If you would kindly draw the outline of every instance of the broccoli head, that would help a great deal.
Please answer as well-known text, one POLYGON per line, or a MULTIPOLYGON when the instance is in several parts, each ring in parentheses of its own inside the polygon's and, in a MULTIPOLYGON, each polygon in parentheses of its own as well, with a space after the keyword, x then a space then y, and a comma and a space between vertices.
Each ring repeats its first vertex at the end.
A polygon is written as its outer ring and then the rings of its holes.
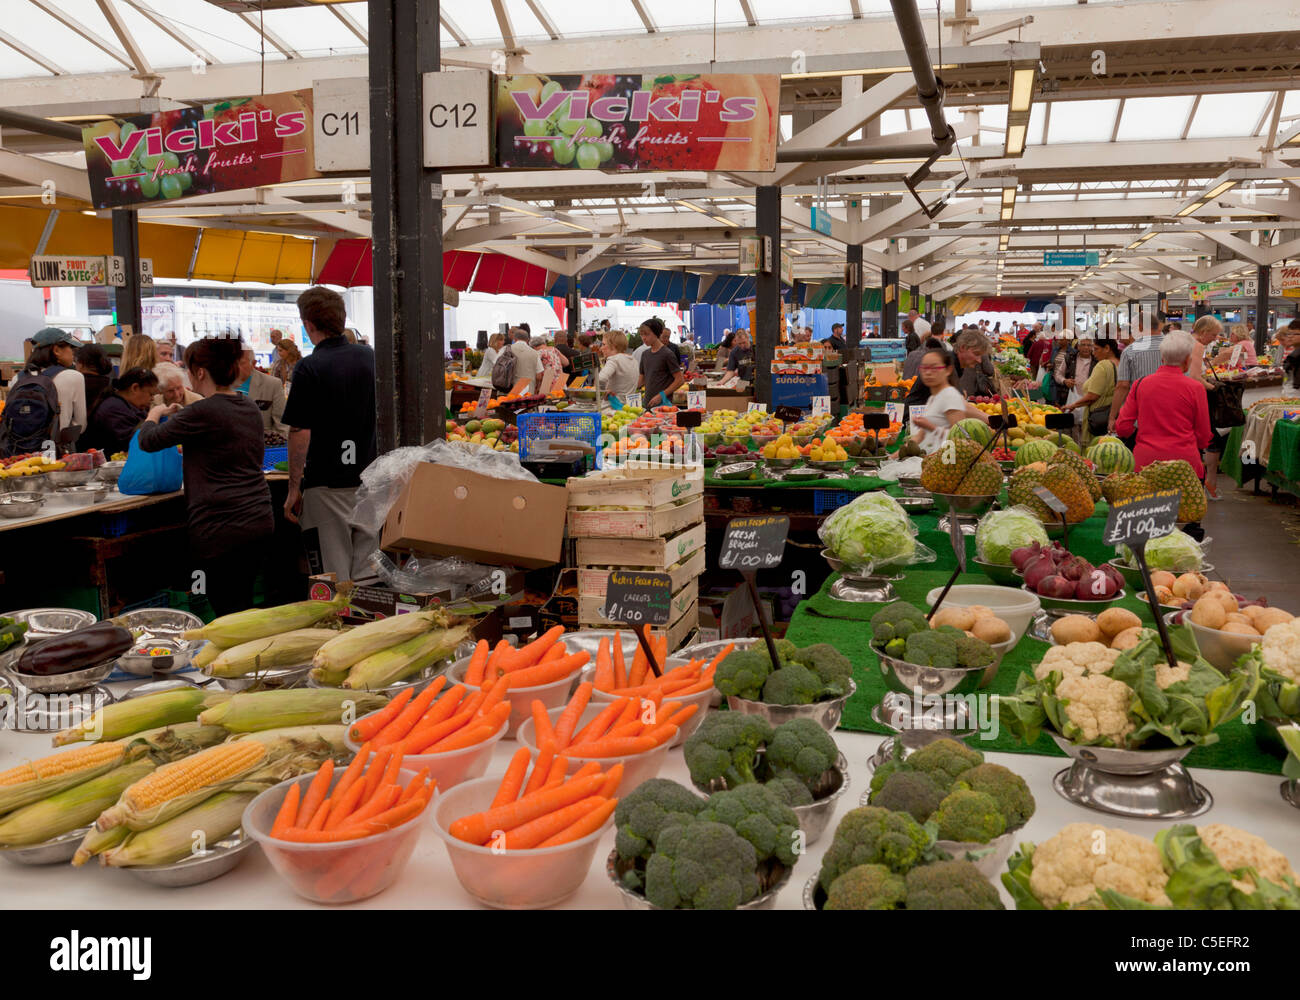
POLYGON ((928 629, 928 625, 924 614, 912 605, 902 601, 897 601, 884 606, 872 616, 870 623, 872 630, 873 642, 878 645, 883 645, 896 638, 905 638, 912 633, 928 629))
POLYGON ((815 721, 805 718, 796 718, 776 727, 766 749, 766 764, 772 776, 789 776, 801 781, 812 791, 818 779, 824 772, 835 766, 838 756, 838 749, 829 734, 815 721))
POLYGON ((972 862, 964 860, 949 860, 935 862, 914 868, 905 874, 907 910, 1005 910, 997 891, 972 862))
POLYGON ((904 769, 902 758, 893 758, 880 765, 874 770, 870 783, 870 792, 873 796, 880 791, 890 776, 904 769))
POLYGON ((906 769, 927 773, 946 792, 950 790, 957 777, 966 771, 983 763, 983 755, 965 744, 949 738, 942 738, 931 743, 911 754, 906 760, 906 769))
POLYGON ((787 775, 775 778, 765 783, 770 788, 777 793, 786 804, 791 807, 810 805, 814 801, 811 792, 803 783, 787 775))
MULTIPOLYGON (((773 640, 776 648, 780 663, 772 665, 777 668, 782 664, 786 663, 797 658, 798 649, 793 642, 787 639, 782 638, 773 640)), ((767 648, 765 643, 755 645, 762 650, 765 656, 767 656, 767 648)))
POLYGON ((735 789, 716 793, 710 797, 697 818, 702 821, 724 823, 732 828, 753 845, 757 859, 761 862, 773 857, 787 865, 793 866, 798 856, 797 851, 801 845, 798 817, 775 790, 761 784, 747 784, 735 789))
POLYGON ((799 705, 810 704, 818 700, 824 692, 825 686, 820 677, 810 669, 796 662, 791 662, 768 675, 762 690, 762 699, 765 703, 780 705, 799 705))
POLYGON ((982 763, 960 774, 953 785, 954 789, 967 788, 990 795, 997 803, 1008 830, 1019 828, 1025 824, 1034 813, 1036 806, 1034 798, 1026 782, 1020 775, 1001 765, 990 763, 982 763))
POLYGON ((629 859, 638 857, 649 858, 653 851, 655 840, 663 828, 669 825, 680 825, 691 821, 705 806, 707 801, 683 786, 667 779, 654 778, 644 782, 620 799, 615 811, 616 833, 616 849, 621 857, 629 859))
POLYGON ((770 724, 760 716, 728 711, 707 713, 700 727, 683 743, 684 756, 693 782, 704 786, 721 777, 729 789, 757 781, 754 771, 759 749, 771 740, 774 732, 770 724))
POLYGON ((902 908, 906 895, 905 879, 879 864, 865 864, 850 869, 832 882, 824 910, 892 910, 902 908))
POLYGON ((957 665, 956 642, 953 636, 934 630, 927 630, 909 635, 906 639, 903 659, 908 663, 939 668, 952 668, 957 665))
POLYGON ((906 641, 902 636, 891 640, 885 644, 884 651, 887 655, 896 659, 904 659, 906 652, 906 641))
POLYGON ((945 797, 932 817, 937 825, 939 839, 964 842, 987 843, 1004 832, 1006 828, 1005 820, 995 799, 986 793, 965 789, 952 791, 945 797))
POLYGON ((717 667, 714 677, 714 685, 723 695, 755 700, 760 700, 763 684, 773 669, 764 646, 733 651, 717 667))
POLYGON ((728 825, 714 822, 694 822, 689 824, 669 826, 662 830, 653 854, 647 863, 645 875, 645 896, 650 903, 664 909, 734 909, 758 895, 757 859, 753 846, 728 825))
POLYGON ((797 650, 796 659, 819 676, 825 687, 824 693, 838 697, 848 692, 850 680, 852 676, 852 664, 838 649, 827 643, 820 643, 797 650))
POLYGON ((918 823, 925 823, 944 800, 945 794, 929 775, 904 769, 891 774, 883 783, 879 791, 873 791, 870 798, 870 804, 881 808, 909 813, 918 823))
POLYGON ((819 878, 823 889, 827 892, 837 878, 852 868, 865 864, 880 864, 900 875, 921 863, 931 846, 931 837, 910 815, 873 806, 854 808, 844 816, 836 829, 832 843, 824 856, 819 878))
POLYGON ((977 668, 986 667, 993 663, 995 656, 994 652, 989 644, 977 638, 971 636, 961 635, 955 639, 957 666, 965 668, 977 668))

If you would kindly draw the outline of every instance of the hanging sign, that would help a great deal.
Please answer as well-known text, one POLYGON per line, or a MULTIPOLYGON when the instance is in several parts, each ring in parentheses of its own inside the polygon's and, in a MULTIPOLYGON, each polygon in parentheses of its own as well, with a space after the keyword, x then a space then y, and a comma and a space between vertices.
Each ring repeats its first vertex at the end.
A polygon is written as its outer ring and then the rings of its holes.
POLYGON ((616 570, 609 574, 606 591, 604 617, 612 621, 638 626, 649 625, 667 625, 670 619, 672 591, 671 586, 672 578, 668 573, 616 570))
POLYGON ((492 77, 488 70, 458 70, 427 73, 423 75, 423 91, 424 167, 437 169, 482 167, 492 165, 492 121, 491 117, 492 77))
POLYGON ((29 267, 30 280, 33 287, 102 286, 108 284, 105 256, 71 257, 41 255, 32 257, 29 267))
POLYGON ((313 114, 314 166, 321 171, 368 171, 370 166, 369 82, 366 77, 317 81, 312 84, 313 114))

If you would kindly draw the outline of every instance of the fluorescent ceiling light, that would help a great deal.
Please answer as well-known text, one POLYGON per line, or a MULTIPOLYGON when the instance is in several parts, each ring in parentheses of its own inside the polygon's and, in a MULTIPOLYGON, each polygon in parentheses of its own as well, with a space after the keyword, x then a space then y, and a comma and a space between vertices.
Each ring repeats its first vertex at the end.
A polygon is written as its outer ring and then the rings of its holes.
POLYGON ((1007 126, 1005 152, 1007 156, 1018 156, 1024 153, 1027 130, 1027 124, 1014 124, 1007 126))
POLYGON ((1003 206, 1013 205, 1016 199, 1017 193, 1016 188, 1004 188, 1002 191, 1001 200, 1003 206))
POLYGON ((1215 198, 1236 184, 1236 180, 1226 180, 1217 186, 1206 195, 1204 199, 1209 200, 1215 198))
MULTIPOLYGON (((786 80, 825 78, 870 75, 886 75, 898 73, 911 73, 911 67, 905 65, 874 68, 861 68, 842 70, 833 70, 798 73, 782 74, 781 79, 786 80)), ((941 64, 933 67, 937 71, 955 69, 957 64, 941 64)))
POLYGON ((1014 208, 1011 206, 1004 206, 1001 210, 1001 220, 1006 221, 1010 220, 1013 216, 1014 208))
POLYGON ((1012 112, 1024 112, 1029 110, 1032 98, 1032 91, 1035 72, 1033 67, 1014 70, 1012 78, 1009 107, 1012 112))

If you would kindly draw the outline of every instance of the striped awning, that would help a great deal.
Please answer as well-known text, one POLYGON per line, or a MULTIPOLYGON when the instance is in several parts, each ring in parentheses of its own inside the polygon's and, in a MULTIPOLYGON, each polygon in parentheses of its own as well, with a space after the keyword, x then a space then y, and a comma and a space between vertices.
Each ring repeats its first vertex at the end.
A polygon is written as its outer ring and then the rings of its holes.
MULTIPOLYGON (((459 291, 485 292, 490 294, 545 295, 551 274, 546 269, 500 254, 453 250, 443 253, 444 284, 459 291)), ((363 238, 338 240, 324 262, 319 264, 315 279, 318 283, 352 287, 373 285, 372 242, 363 238)))
MULTIPOLYGON (((616 265, 607 268, 583 274, 580 281, 580 291, 583 298, 637 302, 675 303, 684 299, 695 300, 699 293, 700 275, 678 270, 627 267, 623 265, 616 265)), ((572 279, 564 275, 558 275, 548 293, 553 296, 564 297, 570 292, 572 279)))

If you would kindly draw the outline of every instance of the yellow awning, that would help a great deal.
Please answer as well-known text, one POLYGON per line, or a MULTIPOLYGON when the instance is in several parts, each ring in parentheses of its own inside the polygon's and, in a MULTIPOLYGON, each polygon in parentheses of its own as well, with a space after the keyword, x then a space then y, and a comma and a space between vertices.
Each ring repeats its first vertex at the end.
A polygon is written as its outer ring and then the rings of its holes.
POLYGON ((289 283, 309 284, 312 280, 313 240, 265 233, 218 229, 204 229, 192 278, 230 282, 254 281, 272 284, 289 283))

